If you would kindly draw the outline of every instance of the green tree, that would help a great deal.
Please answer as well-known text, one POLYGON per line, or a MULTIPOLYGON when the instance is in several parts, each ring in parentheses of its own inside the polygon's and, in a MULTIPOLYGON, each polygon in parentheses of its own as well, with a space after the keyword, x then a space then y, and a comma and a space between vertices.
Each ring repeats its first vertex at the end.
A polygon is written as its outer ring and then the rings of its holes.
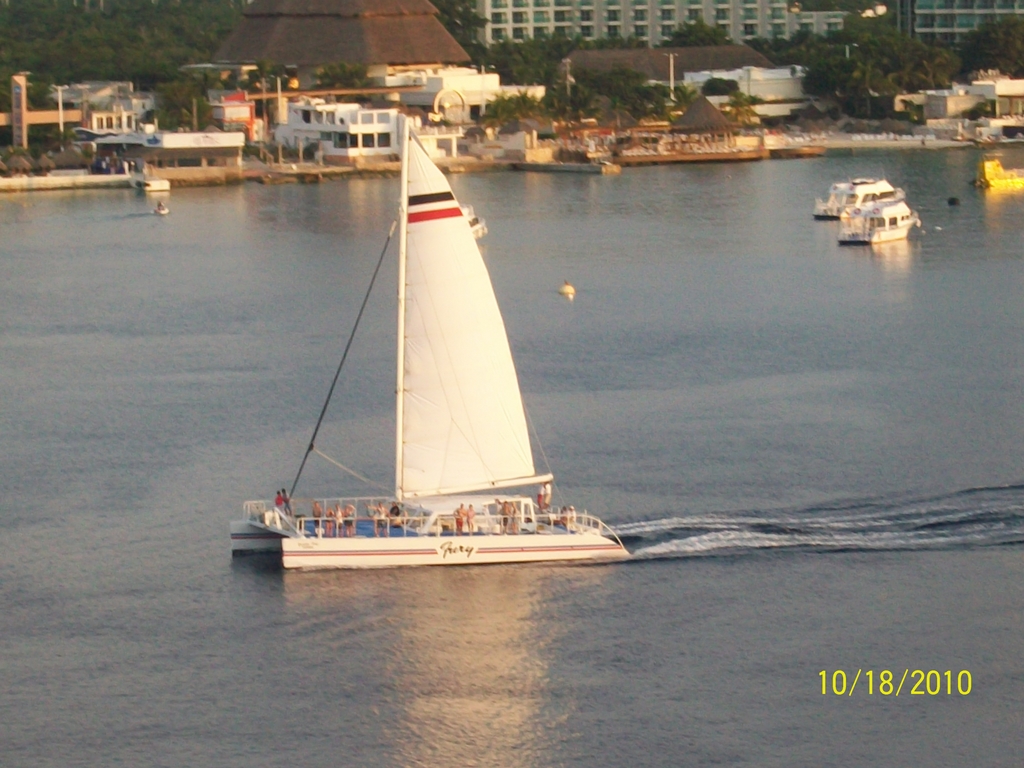
POLYGON ((559 81, 561 61, 577 47, 577 41, 568 38, 557 37, 534 39, 518 42, 507 40, 492 44, 485 52, 479 62, 488 66, 499 74, 503 82, 521 84, 541 84, 550 87, 559 81))
POLYGON ((475 60, 487 49, 480 41, 479 33, 486 25, 486 19, 477 14, 477 5, 475 0, 432 0, 433 4, 438 10, 438 18, 445 27, 452 35, 475 60))
POLYGON ((755 108, 757 104, 763 103, 762 99, 735 90, 731 95, 730 99, 723 111, 736 123, 742 125, 757 125, 761 122, 755 108))
POLYGON ((622 67, 615 67, 606 71, 581 70, 573 73, 577 84, 596 96, 604 96, 608 98, 612 108, 626 111, 637 119, 648 117, 664 119, 671 111, 670 91, 665 85, 648 83, 646 75, 637 71, 622 67))
POLYGON ((1004 74, 1016 77, 1024 75, 1024 20, 1016 16, 1006 16, 997 21, 987 21, 967 34, 961 48, 964 68, 969 71, 996 69, 1004 74))
POLYGON ((684 83, 675 85, 673 102, 677 111, 682 110, 689 106, 699 97, 700 93, 693 87, 684 83))
POLYGON ((0 81, 8 80, 11 73, 21 70, 32 71, 34 81, 56 83, 90 80, 129 80, 144 90, 177 79, 181 65, 208 61, 241 17, 242 5, 238 0, 176 0, 172 3, 147 0, 110 0, 101 14, 96 3, 89 8, 75 0, 10 0, 0 4, 0 81))
POLYGON ((702 19, 680 25, 673 33, 671 38, 662 43, 660 47, 689 47, 726 45, 732 42, 727 33, 721 28, 708 25, 702 19))
POLYGON ((518 93, 510 95, 501 94, 487 103, 483 119, 484 125, 499 126, 515 120, 542 116, 546 111, 541 101, 525 93, 518 93))
POLYGON ((553 88, 547 90, 544 100, 544 105, 548 113, 554 117, 566 121, 576 123, 588 118, 596 117, 600 111, 596 103, 596 96, 586 85, 582 85, 577 82, 568 88, 562 82, 553 88))
POLYGON ((160 84, 156 90, 159 101, 158 117, 161 127, 173 130, 180 127, 190 129, 195 125, 200 130, 210 122, 212 111, 200 81, 194 78, 185 78, 176 81, 160 84))

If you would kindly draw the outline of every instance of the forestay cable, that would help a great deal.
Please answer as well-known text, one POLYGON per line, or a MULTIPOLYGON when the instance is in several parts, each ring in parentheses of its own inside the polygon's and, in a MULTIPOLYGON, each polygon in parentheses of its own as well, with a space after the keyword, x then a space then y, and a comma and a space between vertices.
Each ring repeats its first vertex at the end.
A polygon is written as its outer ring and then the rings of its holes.
POLYGON ((309 445, 301 463, 288 496, 293 496, 307 460, 311 452, 315 451, 315 441, 348 354, 369 298, 397 224, 397 220, 392 222, 389 232, 367 290, 361 305, 347 343, 324 404, 310 440, 309 445))

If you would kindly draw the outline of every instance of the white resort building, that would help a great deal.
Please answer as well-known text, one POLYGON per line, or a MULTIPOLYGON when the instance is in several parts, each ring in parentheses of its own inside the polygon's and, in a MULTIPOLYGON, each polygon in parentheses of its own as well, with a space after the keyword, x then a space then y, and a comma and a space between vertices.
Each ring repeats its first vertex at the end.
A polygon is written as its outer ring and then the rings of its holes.
POLYGON ((709 25, 723 29, 734 42, 757 37, 772 38, 777 37, 788 38, 802 30, 821 34, 842 29, 844 11, 815 12, 791 11, 788 0, 477 0, 478 12, 489 22, 482 32, 483 41, 489 43, 508 39, 519 40, 558 35, 588 39, 636 37, 656 45, 670 38, 679 25, 702 20, 709 25))
MULTIPOLYGON (((356 103, 330 103, 318 98, 304 98, 287 105, 287 121, 278 125, 275 130, 275 140, 282 145, 302 151, 315 146, 314 152, 327 163, 349 163, 367 159, 387 160, 398 155, 399 125, 397 108, 368 108, 356 103)), ((413 129, 432 158, 457 157, 457 141, 462 135, 461 128, 422 126, 417 118, 413 118, 413 129)))
POLYGON ((146 92, 136 92, 131 82, 108 81, 91 81, 63 86, 51 86, 50 98, 65 109, 78 108, 82 110, 82 124, 75 129, 81 138, 89 140, 104 136, 132 133, 140 129, 146 115, 155 109, 156 103, 154 94, 146 92))

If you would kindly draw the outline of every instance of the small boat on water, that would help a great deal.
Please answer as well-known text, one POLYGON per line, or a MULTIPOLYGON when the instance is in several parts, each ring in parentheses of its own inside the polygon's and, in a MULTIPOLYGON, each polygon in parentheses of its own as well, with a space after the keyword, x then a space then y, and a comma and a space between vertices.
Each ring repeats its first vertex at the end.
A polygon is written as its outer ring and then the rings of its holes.
POLYGON ((170 209, 166 206, 165 206, 161 200, 153 210, 153 214, 163 216, 170 214, 170 209))
POLYGON ((1007 190, 1024 189, 1024 169, 1005 169, 997 157, 984 157, 979 164, 978 175, 974 184, 981 188, 1000 190, 1007 190))
POLYGON ((842 217, 839 239, 839 245, 872 245, 907 239, 910 229, 921 224, 917 213, 909 208, 905 200, 892 200, 885 202, 877 202, 868 208, 854 208, 842 217))
POLYGON ((893 187, 886 179, 859 178, 844 182, 839 182, 831 185, 828 199, 816 199, 813 217, 818 220, 833 220, 840 219, 845 211, 854 208, 863 208, 877 202, 885 202, 905 199, 904 190, 893 187))
MULTIPOLYGON (((505 328, 483 258, 470 230, 470 224, 445 178, 403 120, 399 144, 402 160, 399 204, 397 378, 394 493, 383 497, 343 497, 260 500, 244 502, 242 517, 230 523, 232 553, 263 552, 278 554, 284 568, 368 568, 413 565, 463 565, 549 561, 617 560, 630 556, 614 532, 596 517, 569 507, 551 507, 552 474, 536 472, 519 385, 505 328), (503 490, 539 485, 537 497, 503 490)), ((315 447, 318 425, 306 451, 345 468, 315 447)))
POLYGON ((472 205, 464 204, 460 206, 463 215, 469 223, 471 232, 477 241, 487 235, 488 231, 485 220, 478 217, 475 213, 472 205))

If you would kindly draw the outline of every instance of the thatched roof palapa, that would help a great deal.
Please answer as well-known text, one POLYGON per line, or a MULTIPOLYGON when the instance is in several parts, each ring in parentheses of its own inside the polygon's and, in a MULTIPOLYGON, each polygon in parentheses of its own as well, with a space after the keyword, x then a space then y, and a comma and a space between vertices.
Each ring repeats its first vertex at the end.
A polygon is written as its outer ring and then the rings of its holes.
POLYGON ((37 161, 37 167, 41 170, 49 171, 57 168, 54 162, 47 154, 42 154, 37 161))
POLYGON ((54 156, 53 161, 57 168, 79 168, 87 166, 88 163, 81 153, 72 147, 68 147, 54 156))
POLYGON ((0 173, 4 173, 8 170, 6 165, 4 164, 2 160, 0 160, 0 173))
POLYGON ((470 57, 436 17, 437 9, 427 0, 256 0, 245 10, 242 20, 214 57, 215 62, 242 64, 266 60, 287 66, 316 67, 338 62, 368 65, 418 65, 468 62, 470 57))
POLYGON ((684 114, 672 123, 672 131, 678 133, 711 133, 715 134, 732 133, 736 128, 705 96, 701 96, 691 104, 684 114))
POLYGON ((24 173, 31 172, 34 166, 31 160, 25 156, 20 154, 10 156, 6 162, 8 169, 12 172, 24 173))

